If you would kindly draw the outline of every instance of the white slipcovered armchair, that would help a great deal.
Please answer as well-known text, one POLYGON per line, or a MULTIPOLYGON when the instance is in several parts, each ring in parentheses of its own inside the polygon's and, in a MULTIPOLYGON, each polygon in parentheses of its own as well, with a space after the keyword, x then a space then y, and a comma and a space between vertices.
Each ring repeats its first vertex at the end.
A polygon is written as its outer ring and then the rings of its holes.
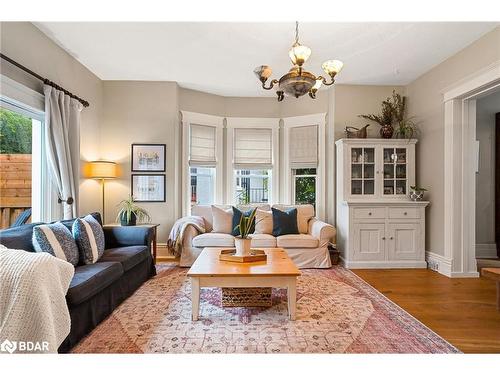
MULTIPOLYGON (((331 263, 328 248, 328 244, 335 241, 336 229, 331 225, 321 221, 314 217, 314 207, 310 205, 274 205, 275 208, 282 209, 293 207, 297 208, 300 234, 289 234, 275 237, 271 234, 261 233, 252 234, 252 247, 261 248, 268 248, 279 247, 284 249, 299 268, 331 268, 331 263)), ((205 247, 234 247, 234 237, 230 234, 213 232, 212 206, 197 205, 192 208, 192 215, 204 217, 206 233, 201 234, 193 227, 188 228, 183 237, 183 247, 180 259, 180 267, 190 267, 205 247)), ((270 210, 269 205, 257 206, 260 210, 270 210)), ((232 206, 217 206, 224 209, 230 209, 232 206)))

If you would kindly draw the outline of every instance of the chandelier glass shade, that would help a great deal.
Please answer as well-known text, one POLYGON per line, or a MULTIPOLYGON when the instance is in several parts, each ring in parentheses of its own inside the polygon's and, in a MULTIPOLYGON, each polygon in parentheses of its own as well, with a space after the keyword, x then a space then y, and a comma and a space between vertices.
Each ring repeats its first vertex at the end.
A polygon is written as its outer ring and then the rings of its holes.
POLYGON ((321 76, 315 76, 314 74, 304 70, 303 66, 309 58, 311 54, 311 49, 306 46, 300 44, 298 40, 298 22, 296 22, 296 35, 295 42, 292 46, 289 52, 289 56, 293 65, 289 72, 284 75, 278 80, 272 79, 267 87, 266 83, 272 74, 272 70, 270 66, 266 65, 261 65, 254 69, 254 72, 262 84, 262 87, 266 90, 270 90, 278 84, 278 89, 276 93, 278 97, 278 101, 282 101, 285 95, 298 98, 308 93, 311 98, 315 99, 316 93, 323 84, 328 86, 333 85, 335 76, 340 72, 343 66, 342 62, 338 60, 327 60, 322 64, 322 68, 326 74, 330 77, 330 81, 321 76))

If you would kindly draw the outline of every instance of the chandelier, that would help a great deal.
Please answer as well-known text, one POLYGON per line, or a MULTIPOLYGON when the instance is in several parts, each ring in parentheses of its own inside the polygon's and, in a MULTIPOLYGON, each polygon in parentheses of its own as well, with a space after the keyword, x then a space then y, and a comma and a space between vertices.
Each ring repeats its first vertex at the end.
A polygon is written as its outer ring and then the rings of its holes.
POLYGON ((311 54, 311 49, 299 43, 299 35, 298 22, 296 22, 295 35, 295 42, 292 46, 289 52, 289 56, 293 65, 289 72, 282 76, 279 80, 273 79, 266 88, 266 83, 272 73, 271 67, 267 65, 262 65, 254 69, 254 72, 257 76, 262 84, 262 88, 266 90, 271 90, 277 83, 279 88, 276 92, 279 101, 283 100, 285 95, 298 98, 308 93, 312 99, 316 99, 316 93, 322 84, 329 86, 335 82, 334 78, 341 70, 343 66, 342 62, 338 60, 327 60, 322 65, 322 69, 332 78, 329 83, 326 78, 320 76, 316 76, 303 68, 304 63, 307 61, 311 54))

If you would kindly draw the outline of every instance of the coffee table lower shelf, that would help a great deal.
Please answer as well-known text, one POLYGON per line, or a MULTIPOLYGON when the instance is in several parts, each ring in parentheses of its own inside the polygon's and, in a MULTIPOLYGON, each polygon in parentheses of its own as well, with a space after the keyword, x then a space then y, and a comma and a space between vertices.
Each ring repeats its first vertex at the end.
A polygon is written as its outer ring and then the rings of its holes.
POLYGON ((205 287, 236 288, 287 288, 288 313, 290 320, 295 320, 296 316, 296 276, 257 276, 245 277, 237 276, 213 277, 215 276, 204 277, 190 276, 191 280, 192 296, 192 320, 196 321, 199 317, 200 299, 200 288, 205 287))

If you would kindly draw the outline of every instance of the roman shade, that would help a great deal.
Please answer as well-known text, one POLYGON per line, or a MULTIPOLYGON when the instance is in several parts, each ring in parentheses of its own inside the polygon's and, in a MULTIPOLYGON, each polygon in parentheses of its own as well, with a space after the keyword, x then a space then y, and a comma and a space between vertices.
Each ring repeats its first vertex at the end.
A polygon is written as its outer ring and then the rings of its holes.
POLYGON ((216 128, 212 126, 194 124, 190 124, 190 147, 189 164, 196 166, 215 166, 216 162, 216 128))
POLYGON ((266 129, 234 128, 234 155, 233 159, 234 167, 238 169, 260 168, 267 169, 272 168, 273 159, 272 156, 272 129, 266 129))
POLYGON ((316 168, 318 163, 318 125, 312 125, 310 126, 290 127, 290 141, 289 146, 290 164, 291 168, 316 168))

